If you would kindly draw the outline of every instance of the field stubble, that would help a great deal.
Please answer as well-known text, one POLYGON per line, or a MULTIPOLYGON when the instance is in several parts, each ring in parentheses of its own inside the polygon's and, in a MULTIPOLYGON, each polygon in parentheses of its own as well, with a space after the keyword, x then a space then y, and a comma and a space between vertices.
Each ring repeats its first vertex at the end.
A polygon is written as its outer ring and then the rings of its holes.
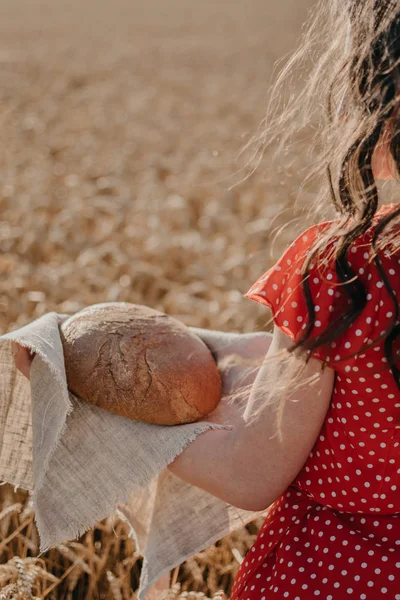
MULTIPOLYGON (((241 183, 246 156, 236 157, 264 117, 273 63, 293 47, 311 0, 300 0, 203 3, 176 0, 151 2, 103 1, 52 3, 48 1, 8 0, 0 5, 0 113, 3 142, 0 152, 0 332, 12 330, 51 311, 71 313, 97 302, 122 301, 145 304, 182 320, 186 325, 231 331, 255 331, 266 327, 265 310, 241 297, 257 277, 266 270, 299 229, 296 221, 283 231, 271 251, 272 232, 293 219, 293 201, 304 175, 305 157, 294 170, 277 169, 266 178, 267 156, 253 175, 241 183)), ((0 598, 134 598, 141 564, 125 523, 112 516, 77 540, 38 556, 38 537, 27 495, 4 485, 1 489, 0 530, 0 598)), ((188 560, 180 568, 171 599, 183 592, 188 598, 230 590, 239 562, 253 542, 260 523, 254 522, 188 560)))

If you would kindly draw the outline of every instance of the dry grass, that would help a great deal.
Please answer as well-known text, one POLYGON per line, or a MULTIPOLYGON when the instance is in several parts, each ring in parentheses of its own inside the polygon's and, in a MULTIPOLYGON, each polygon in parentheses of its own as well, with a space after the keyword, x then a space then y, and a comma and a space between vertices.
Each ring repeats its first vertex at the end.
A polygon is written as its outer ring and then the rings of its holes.
MULTIPOLYGON (((176 0, 152 2, 120 0, 58 3, 47 0, 7 0, 0 5, 0 111, 3 143, 0 152, 0 333, 16 328, 50 311, 74 312, 85 306, 102 301, 128 301, 147 305, 181 319, 186 325, 233 331, 252 331, 265 327, 265 310, 241 297, 297 231, 295 222, 284 232, 277 247, 269 254, 271 231, 292 219, 293 196, 304 176, 300 166, 284 175, 278 168, 266 181, 262 164, 254 176, 238 186, 245 157, 235 163, 235 157, 264 115, 268 83, 274 61, 293 46, 310 0, 288 0, 270 3, 261 0, 220 2, 176 0)), ((52 549, 38 559, 38 538, 27 496, 6 486, 0 488, 0 598, 114 599, 135 597, 141 564, 124 523, 111 516, 78 540, 52 549)), ((204 598, 222 590, 228 595, 241 558, 253 542, 260 523, 253 523, 182 564, 169 598, 204 598)))
MULTIPOLYGON (((24 600, 34 598, 69 600, 99 599, 118 600, 135 598, 140 575, 141 559, 135 550, 135 544, 129 536, 129 527, 114 515, 98 524, 78 540, 62 544, 38 557, 39 541, 34 519, 34 513, 24 492, 15 492, 7 485, 1 488, 0 537, 0 600, 24 600)), ((254 541, 258 528, 262 521, 258 520, 224 539, 188 560, 175 570, 167 600, 176 600, 187 597, 195 600, 206 599, 206 594, 226 600, 224 594, 228 594, 239 566, 238 560, 243 557, 254 541)))

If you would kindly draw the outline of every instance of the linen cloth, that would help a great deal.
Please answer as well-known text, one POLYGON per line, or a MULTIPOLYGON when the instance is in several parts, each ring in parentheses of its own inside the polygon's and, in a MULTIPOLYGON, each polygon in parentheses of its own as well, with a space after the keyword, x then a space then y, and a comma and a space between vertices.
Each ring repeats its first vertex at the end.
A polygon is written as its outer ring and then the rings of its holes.
MULTIPOLYGON (((171 569, 219 539, 263 514, 238 509, 204 491, 181 480, 165 468, 191 442, 204 431, 228 426, 203 422, 174 426, 161 426, 136 422, 96 407, 79 399, 68 390, 59 327, 69 315, 51 312, 23 327, 0 337, 0 479, 30 491, 40 538, 40 551, 79 536, 98 521, 118 511, 129 523, 139 551, 144 556, 138 599, 142 600, 165 595, 165 590, 156 591, 153 584, 171 569), (15 367, 11 346, 12 339, 37 353, 31 365, 30 383, 15 367)), ((238 403, 238 410, 244 411, 245 405, 238 403)))

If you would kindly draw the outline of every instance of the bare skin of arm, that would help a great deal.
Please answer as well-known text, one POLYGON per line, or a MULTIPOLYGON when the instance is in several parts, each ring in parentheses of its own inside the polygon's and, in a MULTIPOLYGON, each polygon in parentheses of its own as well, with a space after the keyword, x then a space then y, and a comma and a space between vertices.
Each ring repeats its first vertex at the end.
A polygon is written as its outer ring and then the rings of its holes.
MULTIPOLYGON (((281 426, 282 437, 277 436, 277 425, 276 406, 272 397, 268 397, 268 384, 280 377, 279 366, 266 360, 255 375, 251 389, 247 392, 246 409, 241 419, 232 421, 232 430, 210 430, 198 436, 168 467, 175 475, 192 484, 239 508, 255 511, 266 509, 290 484, 304 465, 321 430, 330 402, 334 381, 334 370, 326 369, 322 374, 320 362, 311 358, 301 377, 305 381, 316 374, 315 384, 307 383, 296 388, 294 392, 288 395, 283 414, 281 426), (256 409, 258 413, 257 419, 250 418, 256 409)), ((290 346, 292 341, 275 327, 273 339, 266 358, 290 346)), ((216 410, 216 422, 230 421, 229 405, 223 399, 216 410)), ((206 420, 214 421, 214 412, 206 420)))

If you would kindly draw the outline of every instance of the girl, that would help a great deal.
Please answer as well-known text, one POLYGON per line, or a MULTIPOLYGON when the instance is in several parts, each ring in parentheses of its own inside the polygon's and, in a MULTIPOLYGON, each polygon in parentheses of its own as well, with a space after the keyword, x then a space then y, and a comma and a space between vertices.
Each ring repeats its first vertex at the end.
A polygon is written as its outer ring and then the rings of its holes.
MULTIPOLYGON (((398 357, 400 346, 400 206, 395 204, 378 208, 377 179, 399 178, 400 155, 400 4, 390 0, 327 0, 319 4, 303 47, 291 62, 296 63, 320 42, 326 46, 311 76, 309 86, 297 99, 293 97, 282 114, 272 115, 262 141, 272 144, 281 135, 281 148, 287 144, 288 119, 300 122, 298 111, 326 100, 327 120, 318 169, 328 173, 329 195, 337 211, 336 219, 312 227, 299 236, 277 263, 253 285, 245 296, 271 308, 275 325, 271 347, 252 387, 242 423, 237 423, 232 431, 205 432, 169 466, 175 474, 240 507, 255 510, 268 509, 266 519, 234 582, 231 600, 312 599, 338 600, 348 597, 375 600, 382 598, 400 599, 400 368, 398 357), (270 356, 290 353, 291 361, 271 362, 270 356)), ((281 96, 279 83, 272 96, 272 103, 281 96)))
MULTIPOLYGON (((282 113, 270 113, 262 148, 280 140, 279 149, 287 146, 290 118, 299 123, 299 111, 326 105, 327 126, 317 128, 317 135, 323 134, 316 171, 327 173, 329 196, 321 194, 320 201, 330 198, 337 212, 334 219, 309 228, 293 242, 275 266, 266 273, 244 295, 270 308, 275 325, 272 342, 263 364, 249 388, 248 401, 242 418, 231 420, 232 429, 208 431, 197 437, 169 467, 174 474, 230 503, 248 510, 267 510, 266 518, 255 542, 242 563, 233 586, 231 600, 308 599, 317 597, 333 600, 349 597, 374 600, 382 598, 400 599, 400 391, 400 326, 398 298, 400 294, 400 207, 394 204, 378 208, 377 179, 397 178, 400 167, 400 8, 396 0, 323 0, 316 11, 302 47, 291 63, 307 58, 320 42, 324 47, 304 91, 288 102, 282 113)), ((230 412, 223 401, 209 419, 219 421, 230 412)), ((29 357, 19 349, 18 364, 29 375, 29 357)), ((272 105, 282 95, 279 81, 272 95, 272 105)))

